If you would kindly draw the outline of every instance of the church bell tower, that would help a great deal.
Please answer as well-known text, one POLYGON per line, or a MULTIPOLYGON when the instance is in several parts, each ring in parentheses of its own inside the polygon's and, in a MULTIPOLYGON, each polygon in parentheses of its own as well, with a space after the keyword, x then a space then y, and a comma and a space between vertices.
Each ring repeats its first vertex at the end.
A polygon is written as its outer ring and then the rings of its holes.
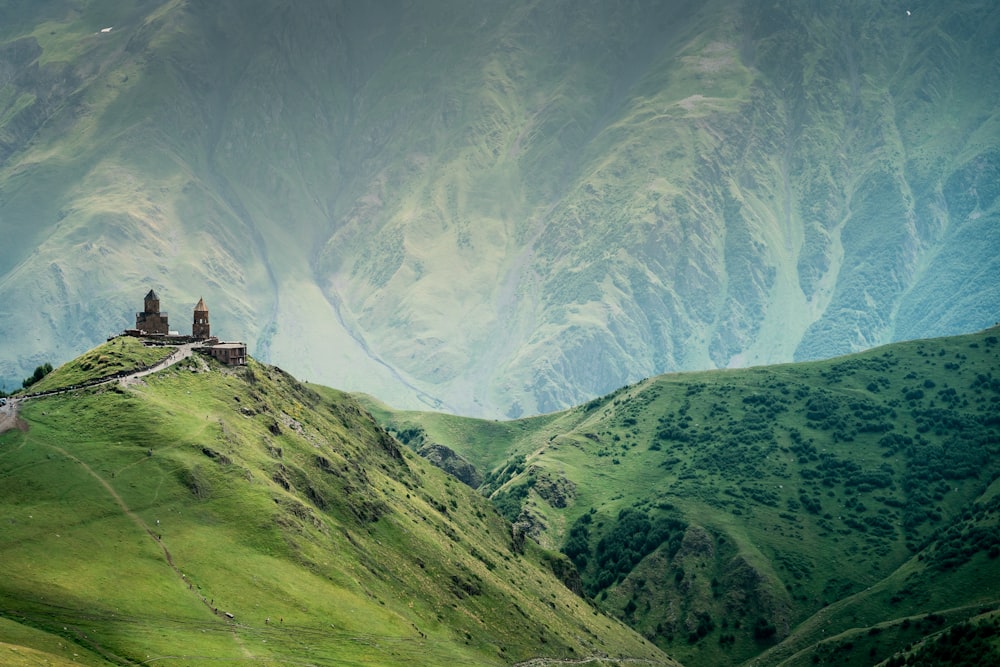
POLYGON ((210 338, 209 312, 202 297, 194 308, 192 331, 192 337, 196 339, 205 339, 210 338))

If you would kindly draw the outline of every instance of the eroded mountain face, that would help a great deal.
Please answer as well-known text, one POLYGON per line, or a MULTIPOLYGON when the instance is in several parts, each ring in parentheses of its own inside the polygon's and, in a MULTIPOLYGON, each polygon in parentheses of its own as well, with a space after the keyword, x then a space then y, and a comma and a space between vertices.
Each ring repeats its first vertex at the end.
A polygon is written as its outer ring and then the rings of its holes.
POLYGON ((56 350, 62 360, 127 325, 142 293, 154 286, 181 320, 201 294, 213 304, 213 332, 250 341, 252 352, 308 379, 373 393, 394 404, 492 416, 531 414, 574 404, 641 377, 676 369, 734 366, 827 356, 894 339, 968 331, 993 323, 1000 297, 997 207, 1000 132, 997 125, 999 9, 987 2, 948 7, 844 2, 816 5, 721 1, 712 3, 451 3, 363 6, 322 2, 112 3, 50 2, 8 7, 1 36, 0 243, 0 373, 9 388, 56 350))

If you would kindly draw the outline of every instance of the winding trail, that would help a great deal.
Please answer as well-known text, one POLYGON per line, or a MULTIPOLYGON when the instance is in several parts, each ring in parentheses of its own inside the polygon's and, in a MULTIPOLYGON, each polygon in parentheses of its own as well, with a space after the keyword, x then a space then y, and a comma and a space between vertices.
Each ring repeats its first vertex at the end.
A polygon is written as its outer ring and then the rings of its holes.
POLYGON ((588 657, 576 659, 572 658, 535 658, 514 664, 510 667, 546 667, 552 665, 583 665, 598 662, 617 664, 634 664, 657 665, 662 663, 648 659, 641 658, 615 657, 604 655, 597 655, 588 657))
POLYGON ((18 417, 18 400, 9 398, 4 406, 0 406, 0 434, 16 428, 22 430, 26 430, 27 424, 18 417))
MULTIPOLYGON (((8 399, 8 405, 37 398, 64 394, 81 389, 117 382, 124 386, 134 384, 140 379, 146 376, 163 370, 191 356, 195 349, 202 347, 202 342, 177 345, 175 351, 162 360, 151 366, 134 370, 130 372, 124 371, 78 384, 40 392, 21 394, 8 399)), ((0 434, 4 430, 0 428, 0 434)), ((14 410, 16 414, 16 404, 14 410)), ((0 411, 4 410, 0 406, 0 411)))
POLYGON ((49 391, 12 397, 7 398, 5 405, 0 406, 0 434, 16 428, 23 431, 27 429, 27 424, 18 417, 19 406, 21 402, 41 397, 58 395, 81 389, 117 382, 124 387, 136 384, 141 378, 163 370, 191 356, 196 348, 200 347, 203 343, 187 343, 177 346, 176 350, 162 360, 152 366, 123 375, 101 378, 81 384, 49 391))
MULTIPOLYGON (((174 563, 170 553, 157 534, 136 514, 128 506, 110 483, 89 466, 86 462, 76 457, 63 448, 55 445, 50 445, 50 447, 72 461, 78 464, 106 490, 125 515, 153 539, 161 550, 167 563, 179 578, 193 590, 193 588, 185 576, 174 563)), ((206 607, 215 611, 204 596, 196 593, 206 607)))
POLYGON ((246 658, 250 659, 254 658, 236 631, 235 627, 236 623, 223 612, 212 606, 210 599, 196 589, 174 562, 172 556, 159 535, 151 529, 149 525, 128 506, 123 499, 109 482, 86 463, 63 448, 55 445, 48 446, 70 460, 78 464, 104 488, 119 507, 125 516, 131 520, 153 540, 161 551, 167 564, 173 571, 183 585, 209 610, 216 616, 228 622, 232 629, 234 639, 246 658))
MULTIPOLYGON (((128 386, 135 383, 140 379, 146 376, 163 370, 181 361, 190 357, 193 353, 195 348, 202 346, 202 343, 189 343, 178 346, 176 350, 167 357, 156 364, 147 369, 135 372, 117 379, 121 386, 128 386)), ((114 381, 113 379, 107 382, 114 381)))
MULTIPOLYGON (((235 642, 248 660, 255 660, 255 656, 249 651, 236 630, 236 622, 211 604, 209 599, 195 588, 174 562, 172 556, 159 535, 151 529, 149 525, 126 504, 124 500, 111 484, 86 463, 63 448, 56 445, 48 445, 52 449, 77 464, 100 484, 116 503, 124 515, 149 536, 162 552, 164 560, 184 586, 213 614, 230 625, 235 642)), ((187 343, 177 346, 176 350, 153 366, 121 376, 102 378, 92 382, 42 393, 7 399, 6 404, 0 407, 0 434, 16 428, 22 431, 28 431, 28 424, 18 416, 19 405, 22 401, 68 393, 79 389, 117 382, 124 387, 136 384, 144 377, 163 370, 191 356, 200 343, 187 343)), ((105 657, 111 657, 103 648, 84 636, 81 636, 105 657)), ((120 660, 120 656, 112 656, 120 660)))

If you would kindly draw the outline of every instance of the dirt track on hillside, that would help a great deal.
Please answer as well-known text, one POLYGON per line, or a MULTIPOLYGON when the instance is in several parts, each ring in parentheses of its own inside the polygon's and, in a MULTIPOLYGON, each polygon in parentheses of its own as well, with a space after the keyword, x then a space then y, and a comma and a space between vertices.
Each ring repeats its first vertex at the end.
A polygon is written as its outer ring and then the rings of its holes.
POLYGON ((189 343, 177 346, 175 351, 158 363, 147 369, 135 372, 118 379, 121 386, 125 387, 135 384, 140 379, 146 376, 163 370, 191 356, 195 347, 199 346, 199 343, 189 343))
MULTIPOLYGON (((171 568, 181 584, 186 587, 210 611, 229 625, 236 643, 249 662, 256 659, 236 630, 237 625, 232 616, 214 606, 214 599, 211 600, 192 584, 173 559, 159 532, 155 531, 134 511, 130 508, 109 481, 84 461, 63 448, 55 445, 48 445, 55 451, 77 464, 103 487, 126 517, 151 539, 161 551, 166 565, 171 568)), ((118 381, 124 387, 136 384, 145 376, 161 371, 191 356, 197 344, 186 344, 180 346, 166 358, 153 366, 124 376, 105 379, 85 386, 90 387, 118 381)), ((0 407, 0 434, 16 428, 25 432, 29 431, 27 422, 18 416, 19 402, 42 396, 29 396, 18 399, 8 398, 6 404, 0 407)), ((123 659, 108 652, 91 638, 74 628, 83 642, 113 662, 119 662, 123 659)), ((85 387, 79 386, 49 392, 44 395, 55 395, 73 392, 85 387)))
POLYGON ((9 430, 18 429, 22 431, 26 431, 28 427, 26 422, 18 417, 17 410, 17 400, 8 399, 6 405, 0 407, 0 434, 9 430))
POLYGON ((0 434, 16 428, 22 431, 28 431, 28 424, 18 417, 18 405, 20 401, 27 400, 45 395, 56 395, 75 391, 79 389, 117 382, 124 387, 136 384, 143 377, 163 370, 191 356, 198 343, 188 343, 179 346, 167 357, 151 367, 133 372, 127 375, 105 378, 75 386, 46 392, 36 395, 29 394, 18 399, 8 397, 6 405, 0 407, 0 434))

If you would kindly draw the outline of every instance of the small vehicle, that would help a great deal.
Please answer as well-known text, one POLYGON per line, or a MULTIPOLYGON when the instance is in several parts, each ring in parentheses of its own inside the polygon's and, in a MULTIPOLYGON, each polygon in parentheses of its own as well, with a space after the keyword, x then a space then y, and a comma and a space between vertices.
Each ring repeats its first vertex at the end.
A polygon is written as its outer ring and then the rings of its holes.
POLYGON ((6 405, 7 401, 7 399, 2 397, 0 397, 0 407, 2 407, 6 405))

